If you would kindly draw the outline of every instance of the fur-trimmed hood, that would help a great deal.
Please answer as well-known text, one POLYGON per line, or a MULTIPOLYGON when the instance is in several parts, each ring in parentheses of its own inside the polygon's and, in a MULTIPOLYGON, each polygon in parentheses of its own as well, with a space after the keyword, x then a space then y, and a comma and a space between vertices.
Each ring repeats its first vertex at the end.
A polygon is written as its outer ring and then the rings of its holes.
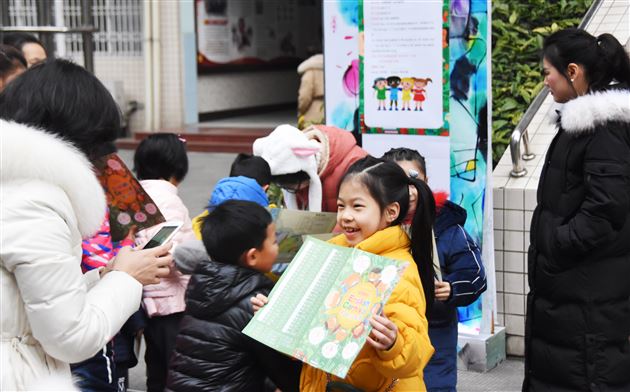
POLYGON ((26 179, 40 180, 59 186, 67 195, 76 214, 80 232, 83 237, 89 236, 99 229, 106 212, 106 201, 104 192, 93 170, 92 166, 84 154, 72 145, 58 137, 40 130, 21 124, 0 120, 0 165, 1 169, 0 178, 0 183, 26 179))
POLYGON ((307 70, 312 69, 319 70, 323 70, 324 67, 323 54, 316 54, 307 59, 301 63, 298 67, 297 71, 300 75, 306 72, 307 70))
POLYGON ((576 135, 593 132, 597 127, 602 125, 607 122, 614 121, 626 122, 630 124, 630 91, 626 89, 613 89, 587 94, 574 99, 564 104, 560 111, 560 123, 563 129, 568 133, 576 135))

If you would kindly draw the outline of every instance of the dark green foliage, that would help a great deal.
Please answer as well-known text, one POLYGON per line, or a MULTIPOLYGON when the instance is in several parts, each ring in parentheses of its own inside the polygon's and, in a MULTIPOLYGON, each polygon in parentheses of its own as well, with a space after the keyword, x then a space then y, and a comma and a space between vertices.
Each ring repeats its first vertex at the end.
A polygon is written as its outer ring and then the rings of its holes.
POLYGON ((495 166, 509 143, 511 133, 530 104, 543 85, 543 80, 540 53, 544 37, 555 31, 569 27, 577 27, 594 0, 494 0, 492 4, 492 45, 493 143, 493 159, 495 166))

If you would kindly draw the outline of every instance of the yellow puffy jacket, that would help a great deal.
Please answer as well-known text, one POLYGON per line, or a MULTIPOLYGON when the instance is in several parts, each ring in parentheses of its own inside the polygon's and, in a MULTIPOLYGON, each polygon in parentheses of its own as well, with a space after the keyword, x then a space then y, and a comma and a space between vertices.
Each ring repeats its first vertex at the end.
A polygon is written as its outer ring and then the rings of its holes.
MULTIPOLYGON (((333 381, 341 381, 352 385, 364 391, 426 391, 423 379, 423 370, 434 352, 428 334, 428 324, 425 314, 426 302, 417 267, 410 253, 410 239, 400 226, 392 226, 377 232, 367 239, 358 244, 356 248, 385 257, 408 261, 409 265, 385 306, 384 314, 398 326, 398 335, 393 347, 386 351, 376 350, 366 343, 352 365, 345 379, 341 380, 334 376, 328 375, 323 371, 304 364, 301 374, 300 391, 324 392, 329 379, 333 381), (396 380, 393 389, 387 389, 396 380)), ((330 240, 331 243, 343 246, 349 246, 343 234, 330 240)))

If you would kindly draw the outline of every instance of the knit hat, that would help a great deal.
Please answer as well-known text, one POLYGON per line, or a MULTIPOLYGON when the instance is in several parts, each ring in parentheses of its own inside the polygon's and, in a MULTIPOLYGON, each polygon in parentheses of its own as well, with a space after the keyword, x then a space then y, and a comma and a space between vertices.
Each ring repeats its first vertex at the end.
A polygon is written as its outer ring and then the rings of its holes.
MULTIPOLYGON (((321 212, 322 200, 322 186, 318 174, 318 165, 316 156, 320 149, 320 144, 313 140, 309 140, 298 128, 285 124, 279 126, 267 136, 254 141, 253 148, 254 155, 263 157, 269 164, 272 176, 277 175, 291 174, 303 171, 307 173, 310 179, 309 186, 309 211, 321 212)), ((296 195, 283 190, 284 197, 288 208, 297 209, 296 195)))
POLYGON ((208 210, 210 211, 220 204, 228 200, 242 200, 254 202, 264 207, 268 207, 269 203, 267 196, 261 186, 254 179, 242 176, 236 177, 229 177, 221 179, 216 185, 208 204, 208 210))

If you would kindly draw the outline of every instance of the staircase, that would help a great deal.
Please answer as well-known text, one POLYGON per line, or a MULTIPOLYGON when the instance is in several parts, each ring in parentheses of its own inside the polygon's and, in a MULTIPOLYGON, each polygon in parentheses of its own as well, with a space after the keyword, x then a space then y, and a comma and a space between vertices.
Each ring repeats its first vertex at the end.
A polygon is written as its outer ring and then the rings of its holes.
MULTIPOLYGON (((252 143, 258 138, 266 136, 274 129, 267 127, 249 128, 239 127, 208 127, 196 125, 191 125, 183 128, 175 129, 162 129, 156 132, 168 132, 177 134, 187 141, 187 151, 204 152, 245 153, 252 154, 252 143)), ((117 139, 116 144, 119 149, 135 149, 142 139, 152 134, 152 132, 141 131, 143 132, 136 132, 133 137, 117 139)))

